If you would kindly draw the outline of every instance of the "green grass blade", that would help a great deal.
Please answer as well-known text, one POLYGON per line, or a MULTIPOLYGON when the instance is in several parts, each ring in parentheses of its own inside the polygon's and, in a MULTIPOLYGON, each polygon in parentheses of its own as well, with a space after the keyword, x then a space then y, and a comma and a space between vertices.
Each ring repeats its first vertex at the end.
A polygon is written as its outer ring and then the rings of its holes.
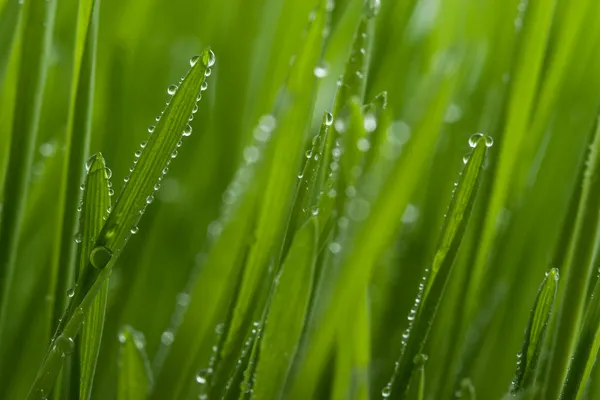
POLYGON ((358 400, 365 400, 369 398, 369 367, 371 360, 371 328, 369 310, 369 299, 366 295, 363 300, 358 298, 356 312, 353 318, 340 325, 338 330, 335 357, 335 373, 331 398, 337 400, 353 399, 358 400))
POLYGON ((119 340, 121 344, 119 364, 118 385, 117 400, 142 400, 146 399, 150 391, 152 382, 152 377, 147 356, 144 350, 144 342, 143 335, 139 332, 135 331, 127 325, 119 335, 119 340))
POLYGON ((562 269, 566 280, 564 288, 559 294, 559 306, 557 318, 557 329, 554 341, 561 344, 554 348, 547 384, 549 388, 548 396, 553 396, 558 385, 555 380, 563 381, 566 377, 571 356, 575 346, 584 310, 585 298, 589 280, 592 275, 593 267, 592 263, 594 248, 598 235, 597 229, 600 218, 598 211, 600 207, 600 191, 595 187, 600 177, 600 123, 597 122, 595 134, 591 145, 574 229, 569 246, 568 254, 562 269))
POLYGON ((263 332, 253 388, 255 398, 260 399, 276 399, 281 398, 288 373, 291 369, 301 335, 308 307, 315 267, 318 239, 318 227, 317 220, 314 216, 306 222, 298 231, 293 241, 287 257, 276 280, 274 291, 263 332), (282 326, 286 327, 285 331, 280 330, 282 326))
POLYGON ((569 370, 565 379, 560 396, 561 400, 573 399, 580 400, 586 398, 585 394, 587 385, 600 347, 600 284, 597 283, 595 288, 592 294, 591 301, 585 315, 573 356, 570 360, 569 370))
MULTIPOLYGON (((16 101, 13 120, 11 145, 4 187, 4 200, 2 218, 0 225, 0 342, 5 343, 4 333, 8 322, 9 302, 11 296, 17 251, 19 243, 23 217, 29 189, 29 183, 35 143, 38 134, 41 108, 44 96, 48 58, 52 37, 56 4, 56 0, 41 2, 28 1, 23 5, 21 26, 22 30, 21 47, 14 50, 19 52, 19 66, 16 101)), ((0 386, 4 386, 1 381, 0 386)))
POLYGON ((432 322, 443 295, 457 253, 475 200, 482 168, 485 158, 487 148, 493 143, 490 137, 479 134, 475 134, 469 139, 469 143, 474 149, 468 160, 459 180, 450 204, 435 254, 430 269, 423 278, 424 282, 420 284, 418 296, 408 318, 409 326, 403 336, 405 342, 402 353, 389 386, 394 395, 402 399, 406 396, 411 378, 415 368, 414 359, 420 354, 427 339, 432 322))
POLYGON ((10 59, 10 55, 21 18, 22 4, 19 2, 11 2, 13 1, 0 4, 0 83, 4 83, 5 73, 10 59))
MULTIPOLYGON (((79 244, 79 260, 82 267, 87 265, 90 253, 93 248, 97 236, 100 232, 103 225, 107 210, 110 206, 108 171, 102 155, 98 153, 90 158, 86 164, 87 172, 83 194, 80 223, 81 231, 76 240, 79 244)), ((82 387, 86 386, 88 392, 91 387, 91 381, 99 348, 107 289, 107 282, 105 282, 100 295, 93 303, 93 308, 87 313, 83 319, 86 323, 83 336, 79 345, 79 350, 81 358, 82 387)), ((53 364, 55 353, 50 353, 44 363, 46 365, 55 365, 56 367, 40 379, 39 374, 30 392, 30 398, 35 398, 38 393, 49 393, 54 383, 50 376, 58 376, 60 365, 53 364)), ((70 289, 68 293, 69 298, 74 295, 74 290, 70 289)), ((47 368, 43 365, 41 370, 47 368)), ((70 340, 76 340, 73 336, 70 340)), ((59 361, 65 361, 62 357, 59 361)))
MULTIPOLYGON (((80 376, 76 376, 72 378, 77 380, 79 387, 79 399, 86 399, 90 397, 97 360, 99 353, 103 330, 108 292, 108 279, 104 284, 85 317, 81 335, 77 343, 78 366, 75 370, 80 372, 80 376)), ((110 206, 110 189, 105 180, 93 179, 92 174, 96 166, 102 169, 103 177, 106 178, 106 172, 103 160, 100 167, 96 165, 102 157, 99 153, 92 162, 85 185, 80 222, 81 240, 78 257, 79 271, 83 271, 87 265, 92 247, 104 223, 104 219, 107 210, 110 206)))
POLYGON ((278 123, 270 146, 267 150, 267 166, 263 198, 257 215, 256 240, 252 246, 244 270, 244 277, 229 332, 223 350, 223 359, 233 360, 232 355, 238 354, 250 321, 248 316, 269 265, 272 251, 279 252, 283 240, 283 236, 296 185, 295 177, 300 166, 301 159, 304 155, 300 152, 290 150, 302 148, 314 100, 313 85, 307 85, 306 81, 314 83, 315 79, 313 71, 318 62, 323 42, 323 32, 326 16, 325 1, 321 0, 308 27, 304 45, 296 57, 283 93, 282 98, 288 101, 278 116, 278 123))
POLYGON ((422 97, 415 100, 422 108, 422 113, 416 119, 411 139, 406 143, 400 156, 393 154, 388 154, 380 159, 370 173, 363 176, 354 201, 361 201, 364 195, 370 205, 367 217, 363 219, 348 215, 348 221, 355 221, 349 226, 352 230, 342 233, 329 246, 328 250, 334 256, 333 265, 340 268, 323 269, 326 274, 316 287, 315 302, 308 331, 308 339, 310 344, 302 355, 294 384, 290 389, 290 396, 300 398, 311 398, 317 386, 321 373, 327 362, 337 325, 347 314, 356 295, 364 284, 370 279, 376 259, 390 242, 397 229, 396 221, 400 220, 411 195, 419 183, 419 177, 427 164, 428 156, 433 150, 450 94, 454 86, 455 79, 434 68, 422 93, 422 97))
POLYGON ((53 316, 50 321, 50 328, 54 328, 67 305, 69 299, 63 294, 73 285, 76 276, 75 245, 73 238, 76 232, 76 208, 80 197, 78 187, 82 180, 84 172, 83 166, 88 156, 91 133, 92 107, 93 102, 98 24, 101 0, 84 0, 79 2, 75 43, 75 49, 69 108, 65 138, 66 144, 61 183, 57 200, 59 213, 56 219, 56 236, 52 265, 52 280, 51 285, 55 288, 53 316))
POLYGON ((515 375, 511 388, 511 393, 515 395, 520 392, 534 386, 536 381, 539 359, 542 349, 548 324, 551 316, 558 287, 559 274, 557 269, 554 268, 547 273, 540 287, 531 312, 529 322, 525 333, 525 337, 521 351, 518 355, 517 369, 515 375))
POLYGON ((413 378, 413 382, 410 383, 412 388, 414 383, 416 387, 416 396, 418 400, 425 400, 425 365, 427 361, 428 357, 424 354, 420 354, 415 358, 414 362, 417 370, 415 375, 413 378))

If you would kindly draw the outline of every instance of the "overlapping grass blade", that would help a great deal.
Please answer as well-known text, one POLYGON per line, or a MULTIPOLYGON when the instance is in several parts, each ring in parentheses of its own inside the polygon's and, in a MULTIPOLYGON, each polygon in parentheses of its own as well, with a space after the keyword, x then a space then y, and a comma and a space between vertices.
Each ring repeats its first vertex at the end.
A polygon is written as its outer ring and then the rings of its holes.
POLYGON ((592 263, 594 248, 598 235, 598 223, 600 219, 598 212, 600 205, 600 191, 595 187, 600 177, 600 123, 597 122, 595 134, 591 145, 574 229, 569 246, 568 254, 562 269, 566 280, 564 290, 559 291, 559 305, 557 319, 557 329, 554 342, 562 345, 554 346, 547 383, 549 390, 547 396, 554 396, 557 384, 555 380, 563 381, 567 374, 572 353, 575 348, 578 333, 584 312, 585 298, 589 281, 594 268, 592 263))
POLYGON ((560 399, 563 400, 571 399, 580 400, 586 398, 586 389, 594 364, 595 364, 600 346, 600 283, 597 283, 595 288, 592 294, 590 303, 586 311, 573 356, 570 360, 569 368, 561 390, 560 399))
MULTIPOLYGON (((307 85, 306 81, 314 83, 314 68, 319 59, 323 42, 323 32, 326 16, 326 1, 320 0, 306 33, 306 39, 304 45, 296 57, 282 95, 284 103, 281 112, 277 115, 278 123, 271 144, 267 150, 267 167, 264 171, 264 190, 257 216, 257 225, 255 229, 255 241, 251 247, 244 270, 244 277, 231 324, 222 352, 224 360, 236 361, 234 355, 238 355, 250 321, 249 314, 265 277, 273 253, 278 254, 281 247, 293 195, 296 188, 296 180, 292 178, 297 174, 303 153, 290 150, 302 147, 312 110, 314 99, 313 85, 307 85)), ((262 310, 264 302, 260 301, 256 310, 262 310)), ((275 270, 280 266, 276 265, 275 270)))
POLYGON ((288 254, 275 281, 275 285, 260 345, 260 350, 253 387, 253 392, 257 399, 276 399, 281 398, 286 379, 291 368, 301 336, 308 308, 314 274, 318 241, 318 221, 317 217, 312 217, 299 229, 295 236, 288 254), (280 330, 282 326, 286 327, 285 331, 280 330))
MULTIPOLYGON (((86 164, 87 172, 82 200, 80 224, 81 231, 76 240, 80 243, 78 257, 81 269, 88 264, 89 255, 93 247, 97 236, 100 232, 103 225, 107 210, 110 206, 108 171, 103 156, 99 153, 90 158, 86 164)), ((79 354, 81 362, 81 389, 88 393, 91 388, 92 379, 99 348, 108 286, 106 281, 98 297, 94 301, 89 313, 82 318, 86 322, 81 340, 77 340, 79 354)), ((48 354, 44 364, 53 368, 42 368, 43 374, 37 378, 30 391, 29 398, 37 398, 42 393, 49 394, 55 379, 61 369, 62 364, 65 360, 64 356, 69 354, 76 349, 72 348, 62 353, 52 351, 48 354)), ((65 336, 64 342, 71 346, 76 346, 72 342, 77 339, 73 336, 65 336)), ((75 293, 71 288, 68 293, 69 298, 75 293)), ((79 382, 79 376, 75 376, 76 382, 79 382)))
POLYGON ((119 340, 121 344, 119 364, 118 383, 117 400, 145 400, 150 392, 152 383, 152 374, 150 370, 149 362, 143 346, 144 339, 142 334, 134 330, 130 326, 126 326, 119 335, 119 340))
POLYGON ((411 377, 415 369, 414 360, 421 352, 428 335, 434 317, 443 295, 445 287, 449 279, 451 270, 470 216, 471 209, 475 200, 482 168, 488 146, 492 144, 491 138, 480 134, 474 134, 469 141, 474 150, 470 156, 461 175, 447 213, 438 245, 430 268, 424 277, 424 281, 420 284, 418 296, 408 318, 409 326, 403 336, 405 343, 398 363, 390 384, 391 393, 403 399, 407 393, 411 377))
MULTIPOLYGON (((20 37, 19 48, 15 48, 18 65, 18 78, 9 157, 4 186, 4 200, 2 218, 0 225, 0 342, 6 343, 5 336, 10 311, 9 302, 11 298, 16 257, 28 193, 34 147, 38 133, 41 108, 44 97, 47 67, 55 16, 56 0, 40 2, 28 1, 23 5, 20 37)), ((0 381, 0 387, 5 387, 6 383, 0 381)))
POLYGON ((126 184, 118 197, 113 211, 107 210, 109 214, 91 250, 88 261, 82 268, 68 308, 61 319, 51 344, 48 354, 41 367, 33 387, 41 385, 46 388, 54 383, 49 377, 58 375, 62 363, 55 363, 55 351, 62 337, 73 341, 96 295, 101 289, 128 238, 137 231, 137 224, 148 204, 152 202, 154 193, 158 188, 157 183, 161 181, 171 160, 175 158, 178 145, 182 137, 191 135, 191 128, 187 123, 194 110, 195 104, 201 97, 201 91, 205 90, 206 71, 214 62, 214 54, 208 49, 190 60, 191 68, 179 87, 170 87, 169 91, 174 94, 170 102, 159 118, 159 122, 148 140, 137 153, 131 175, 126 178, 126 184))
POLYGON ((337 325, 349 312, 356 294, 370 277, 376 260, 390 241, 397 229, 395 221, 399 220, 412 194, 419 182, 419 176, 427 164, 427 156, 432 152, 455 79, 438 70, 433 70, 420 99, 415 99, 423 108, 420 117, 416 119, 412 137, 403 147, 401 155, 387 153, 377 160, 369 174, 364 175, 359 183, 355 201, 367 200, 368 211, 365 219, 347 218, 353 221, 348 232, 341 233, 330 245, 328 250, 335 256, 331 262, 337 268, 327 268, 316 289, 315 303, 307 332, 307 345, 302 355, 297 373, 290 394, 299 398, 311 398, 328 359, 337 325))
POLYGON ((532 309, 528 325, 525 332, 525 338, 523 344, 522 349, 518 355, 517 368, 514 379, 511 385, 511 393, 514 395, 535 385, 538 374, 538 362, 542 349, 548 324, 551 316, 558 287, 559 274, 558 270, 554 268, 547 273, 540 287, 532 309))
POLYGON ((58 214, 56 220, 56 231, 52 262, 51 287, 55 289, 53 314, 50 320, 50 329, 55 327, 58 319, 65 310, 68 299, 64 293, 73 285, 76 274, 75 245, 73 238, 76 232, 76 210, 80 195, 78 188, 84 173, 83 165, 89 153, 92 117, 98 26, 101 0, 83 0, 78 3, 78 11, 70 100, 65 139, 66 144, 61 181, 58 192, 58 214))

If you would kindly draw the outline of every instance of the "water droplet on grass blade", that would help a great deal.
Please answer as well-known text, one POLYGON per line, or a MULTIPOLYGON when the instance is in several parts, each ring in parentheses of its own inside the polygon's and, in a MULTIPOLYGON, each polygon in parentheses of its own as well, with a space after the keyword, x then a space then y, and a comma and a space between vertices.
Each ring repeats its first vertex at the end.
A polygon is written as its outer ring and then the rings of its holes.
POLYGON ((74 350, 75 345, 73 340, 71 337, 64 335, 61 334, 56 340, 54 344, 58 352, 60 353, 61 357, 64 357, 72 353, 74 350))
POLYGON ((192 128, 191 125, 187 124, 182 132, 182 135, 188 137, 186 136, 190 136, 192 132, 192 128))
POLYGON ((131 234, 135 234, 138 233, 139 229, 139 227, 137 226, 135 226, 130 229, 131 234))
POLYGON ((161 337, 161 341, 164 345, 168 346, 172 344, 174 340, 174 336, 172 332, 170 330, 166 330, 162 333, 161 337))
POLYGON ((167 92, 169 95, 173 95, 177 92, 178 88, 178 86, 173 84, 168 87, 167 92))
POLYGON ((155 128, 154 124, 153 126, 152 124, 150 127, 149 125, 148 132, 148 133, 152 134, 154 132, 155 128))
POLYGON ((470 147, 475 148, 480 140, 485 136, 481 133, 476 133, 472 135, 471 136, 469 139, 469 143, 468 141, 470 147))
POLYGON ((142 150, 137 150, 134 154, 135 157, 138 158, 142 155, 142 150))
POLYGON ((243 154, 245 161, 249 164, 256 162, 259 158, 260 153, 258 148, 255 146, 250 146, 245 148, 243 154))
POLYGON ((89 171, 92 165, 96 158, 96 157, 95 153, 94 155, 90 156, 87 160, 85 165, 86 171, 86 172, 90 172, 89 171))
POLYGON ((328 70, 326 66, 324 65, 317 65, 319 66, 315 66, 314 71, 313 69, 314 75, 318 78, 323 78, 327 76, 328 74, 328 70))
POLYGON ((485 143, 488 148, 493 146, 494 142, 494 140, 491 136, 487 136, 486 134, 485 139, 485 143))
POLYGON ((81 184, 80 186, 80 190, 83 190, 81 191, 85 190, 85 184, 81 184))
POLYGON ((325 118, 325 122, 327 126, 331 126, 333 122, 333 117, 332 113, 328 112, 327 111, 325 118))
POLYGON ((203 81, 201 85, 201 91, 206 91, 208 87, 208 83, 205 81, 203 81))
POLYGON ((214 52, 210 49, 208 49, 203 52, 202 56, 202 60, 203 64, 207 67, 211 67, 214 65, 215 61, 215 56, 214 52))
POLYGON ((471 155, 469 154, 465 154, 467 155, 463 156, 462 160, 463 164, 467 164, 467 163, 469 160, 471 155))
POLYGON ((199 60, 200 60, 200 56, 197 55, 190 58, 190 67, 194 67, 199 60))
POLYGON ((111 259, 113 254, 110 250, 103 246, 97 246, 91 251, 90 256, 90 261, 93 266, 98 269, 102 269, 106 267, 109 263, 111 259))
POLYGON ((330 249, 331 253, 336 254, 340 252, 341 250, 341 246, 340 244, 336 242, 332 242, 329 246, 329 251, 330 249))
POLYGON ((357 147, 361 152, 365 152, 369 150, 370 148, 370 143, 368 139, 366 138, 360 138, 357 143, 357 147))
POLYGON ((70 299, 71 298, 74 296, 75 290, 72 288, 71 288, 67 290, 67 295, 70 299))
POLYGON ((82 234, 78 232, 78 233, 75 234, 74 239, 75 243, 80 244, 82 241, 82 234))
POLYGON ((391 395, 391 387, 388 383, 381 391, 382 397, 387 398, 391 395))
POLYGON ((151 204, 153 202, 154 198, 151 194, 150 197, 149 195, 146 199, 146 203, 148 204, 151 204))

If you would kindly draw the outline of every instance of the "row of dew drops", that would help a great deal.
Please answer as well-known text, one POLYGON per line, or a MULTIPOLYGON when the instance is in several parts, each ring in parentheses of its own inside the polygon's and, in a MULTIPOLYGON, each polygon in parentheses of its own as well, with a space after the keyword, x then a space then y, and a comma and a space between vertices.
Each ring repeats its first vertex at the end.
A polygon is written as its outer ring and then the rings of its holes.
MULTIPOLYGON (((427 268, 418 286, 418 291, 413 306, 410 310, 407 318, 408 322, 408 326, 404 331, 402 335, 402 340, 401 344, 402 348, 401 352, 404 353, 416 318, 422 301, 426 282, 429 278, 430 272, 428 268, 427 268)), ((492 137, 480 133, 476 133, 470 136, 468 143, 471 148, 475 148, 481 140, 485 140, 485 145, 489 147, 493 146, 494 142, 492 137)), ((387 399, 391 394, 393 381, 390 381, 382 390, 382 396, 387 399)), ((396 374, 400 363, 396 362, 393 376, 397 375, 396 374)), ((470 158, 470 154, 463 158, 463 163, 467 163, 470 158)), ((457 184, 456 182, 453 191, 453 195, 456 188, 457 184)), ((419 355, 416 357, 423 356, 425 355, 419 355)), ((418 364, 416 360, 414 364, 418 364)))

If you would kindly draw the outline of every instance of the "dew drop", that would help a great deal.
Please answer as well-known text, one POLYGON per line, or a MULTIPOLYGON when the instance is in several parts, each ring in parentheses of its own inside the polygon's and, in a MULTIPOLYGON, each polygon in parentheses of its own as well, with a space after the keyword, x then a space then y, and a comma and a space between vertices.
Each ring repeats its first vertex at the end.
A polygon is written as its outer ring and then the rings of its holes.
POLYGON ((177 150, 173 150, 172 154, 171 152, 171 157, 172 159, 176 158, 178 154, 177 150))
POLYGON ((192 128, 191 125, 187 124, 182 132, 182 135, 185 136, 190 136, 192 132, 192 128))
POLYGON ((332 113, 328 112, 325 115, 325 123, 327 126, 331 126, 333 122, 333 117, 332 113))
POLYGON ((168 346, 172 344, 174 340, 174 336, 171 330, 166 330, 162 333, 161 337, 161 341, 163 345, 168 346))
POLYGON ((485 136, 481 133, 476 133, 472 135, 471 136, 468 142, 470 147, 473 148, 475 148, 480 140, 485 136))
POLYGON ((90 256, 90 261, 94 267, 98 269, 102 269, 106 267, 109 263, 112 257, 112 252, 104 246, 97 246, 91 251, 90 256))
POLYGON ((151 134, 153 133, 155 129, 155 125, 152 125, 148 127, 148 133, 151 134))
POLYGON ((312 156, 312 150, 307 150, 305 153, 306 158, 310 159, 312 156))
POLYGON ((334 123, 335 130, 341 133, 345 132, 346 128, 346 125, 344 121, 340 119, 336 119, 334 123))
POLYGON ((332 242, 329 246, 329 251, 330 249, 331 253, 336 254, 340 252, 341 250, 341 245, 337 242, 332 242))
POLYGON ((135 226, 130 229, 131 234, 137 234, 139 231, 139 227, 137 226, 135 226))
POLYGON ((203 52, 202 56, 202 60, 203 64, 207 67, 211 67, 214 65, 215 61, 215 56, 214 52, 210 49, 208 49, 203 52))
POLYGON ((147 141, 143 141, 140 143, 140 146, 143 150, 147 145, 147 141))
POLYGON ((62 334, 56 339, 55 343, 54 343, 57 349, 60 353, 61 357, 64 357, 72 353, 74 350, 75 345, 73 339, 70 337, 62 334))
POLYGON ((146 203, 148 204, 151 204, 153 202, 154 198, 151 194, 150 197, 149 195, 146 199, 146 203))
POLYGON ((183 145, 183 141, 181 140, 179 140, 176 145, 177 148, 178 146, 178 148, 182 146, 183 145))
POLYGON ((80 190, 83 190, 81 191, 85 190, 85 184, 81 184, 80 186, 80 190))
POLYGON ((204 72, 205 77, 207 77, 211 75, 212 71, 212 69, 208 67, 205 70, 205 74, 204 72))
POLYGON ((70 299, 71 298, 74 296, 75 293, 75 290, 72 288, 71 288, 67 290, 67 295, 70 299))
POLYGON ((367 132, 374 132, 377 127, 377 121, 375 117, 376 116, 371 113, 369 113, 365 115, 363 124, 364 128, 367 132))
POLYGON ((494 145, 494 139, 490 136, 485 136, 485 143, 488 148, 494 145))
POLYGON ((78 233, 75 234, 74 239, 75 243, 80 244, 82 241, 82 234, 78 232, 78 233))
POLYGON ((156 183, 154 186, 154 191, 158 191, 159 190, 161 186, 160 183, 156 183))
POLYGON ((109 196, 113 196, 115 192, 114 191, 112 188, 109 188, 108 193, 109 196))
POLYGON ((197 383, 201 384, 202 385, 206 383, 206 378, 200 373, 198 373, 195 378, 197 383))
POLYGON ((125 176, 124 178, 124 182, 127 183, 129 181, 130 177, 131 176, 125 176))
POLYGON ((270 114, 266 114, 262 116, 261 116, 259 120, 259 128, 265 132, 268 133, 272 132, 275 128, 277 124, 276 118, 272 115, 270 114))
POLYGON ((304 171, 302 171, 298 173, 297 177, 300 179, 302 179, 304 175, 303 172, 304 171))
POLYGON ((88 158, 85 165, 86 171, 86 172, 90 172, 89 171, 93 163, 96 158, 96 155, 92 155, 92 156, 88 158))
POLYGON ((470 158, 470 154, 467 154, 463 156, 462 160, 463 164, 467 164, 470 158))
POLYGON ((205 81, 203 81, 201 85, 201 91, 206 91, 208 87, 208 83, 205 81))
POLYGON ((386 398, 390 397, 391 393, 391 388, 390 383, 383 388, 381 392, 382 396, 382 397, 386 398))
POLYGON ((192 114, 194 114, 198 112, 199 108, 197 104, 195 104, 192 110, 192 114))
POLYGON ((142 154, 142 150, 137 150, 134 154, 136 158, 139 158, 142 154))
POLYGON ((190 58, 190 67, 194 67, 196 65, 200 58, 201 57, 197 55, 190 58))
POLYGON ((357 148, 362 152, 367 152, 370 148, 370 143, 368 139, 366 138, 360 138, 357 143, 357 148))
POLYGON ((166 168, 163 168, 162 173, 164 175, 166 175, 168 172, 168 167, 164 167, 166 168))
POLYGON ((177 92, 178 88, 178 86, 173 84, 168 87, 167 92, 169 95, 173 95, 177 92))
POLYGON ((259 149, 255 146, 249 146, 244 149, 243 154, 244 160, 245 158, 246 163, 250 164, 254 163, 259 160, 258 159, 260 154, 259 153, 259 149))
POLYGON ((327 76, 328 75, 328 71, 327 67, 323 65, 318 65, 320 66, 315 66, 314 71, 313 69, 314 75, 318 78, 323 78, 327 76))

